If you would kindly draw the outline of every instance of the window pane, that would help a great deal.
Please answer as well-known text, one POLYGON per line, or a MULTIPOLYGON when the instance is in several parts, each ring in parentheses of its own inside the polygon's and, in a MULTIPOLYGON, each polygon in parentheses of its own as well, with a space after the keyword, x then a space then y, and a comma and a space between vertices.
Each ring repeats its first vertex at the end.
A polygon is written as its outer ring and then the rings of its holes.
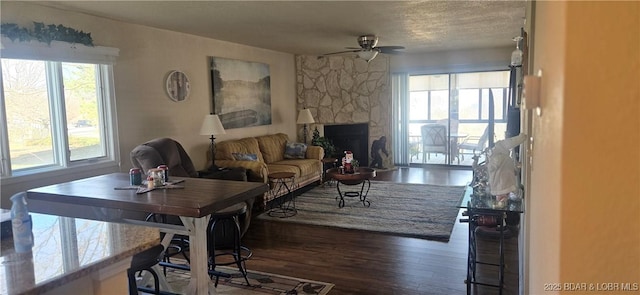
POLYGON ((97 66, 90 64, 66 63, 62 63, 63 79, 65 95, 65 101, 70 157, 71 161, 105 156, 104 142, 102 141, 100 131, 101 129, 99 117, 99 97, 97 87, 97 66))
POLYGON ((488 89, 482 89, 482 96, 481 115, 481 119, 486 120, 488 120, 489 116, 489 98, 488 89))
POLYGON ((409 120, 427 120, 428 118, 429 103, 428 99, 429 91, 417 91, 415 92, 410 92, 410 101, 409 116, 409 120))
POLYGON ((45 62, 39 61, 8 59, 2 59, 2 75, 7 117, 7 125, 12 168, 13 171, 28 168, 50 165, 54 163, 50 113, 45 66, 45 62))
POLYGON ((442 75, 424 75, 410 76, 409 83, 410 91, 415 91, 438 90, 448 90, 449 86, 449 74, 444 74, 442 75))
POLYGON ((496 121, 505 119, 504 116, 505 111, 504 98, 503 96, 504 92, 502 88, 493 88, 491 90, 493 94, 494 100, 495 112, 494 116, 496 121))
POLYGON ((509 87, 508 86, 510 71, 497 71, 495 72, 486 72, 466 73, 458 74, 458 88, 476 88, 474 89, 483 88, 509 87))
POLYGON ((459 119, 464 120, 477 120, 479 112, 479 93, 478 89, 459 89, 459 119))
MULTIPOLYGON (((493 88, 492 91, 494 99, 494 120, 498 121, 505 119, 504 117, 505 107, 503 99, 503 88, 493 88)), ((489 116, 489 89, 482 89, 482 119, 488 120, 489 116)))
POLYGON ((410 142, 419 142, 421 137, 421 126, 426 124, 424 123, 409 123, 409 136, 410 142))
POLYGON ((441 90, 439 91, 432 91, 431 93, 432 97, 431 102, 431 120, 435 120, 447 118, 449 117, 449 91, 445 90, 441 90))

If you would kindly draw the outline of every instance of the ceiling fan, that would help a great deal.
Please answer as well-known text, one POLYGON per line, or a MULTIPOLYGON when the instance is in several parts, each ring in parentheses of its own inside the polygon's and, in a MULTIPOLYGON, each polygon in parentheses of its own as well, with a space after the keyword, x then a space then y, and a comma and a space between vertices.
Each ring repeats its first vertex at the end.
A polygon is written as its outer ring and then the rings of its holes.
POLYGON ((348 53, 356 53, 358 57, 363 59, 369 62, 375 58, 379 53, 388 54, 392 54, 401 53, 399 50, 406 48, 402 46, 376 46, 378 42, 378 37, 374 35, 363 35, 358 37, 357 41, 360 46, 359 48, 355 47, 345 47, 352 50, 336 52, 324 54, 318 58, 320 58, 325 56, 348 53))

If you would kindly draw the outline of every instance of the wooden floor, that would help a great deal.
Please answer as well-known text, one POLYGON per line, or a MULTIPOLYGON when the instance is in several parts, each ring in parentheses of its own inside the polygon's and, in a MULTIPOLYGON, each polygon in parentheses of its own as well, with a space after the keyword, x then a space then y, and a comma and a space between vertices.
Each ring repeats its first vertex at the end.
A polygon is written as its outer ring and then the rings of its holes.
MULTIPOLYGON (((468 228, 466 223, 456 223, 450 239, 447 243, 361 231, 264 221, 254 219, 242 242, 253 251, 253 256, 247 263, 248 269, 332 283, 336 285, 329 294, 466 294, 466 275, 468 228)), ((466 185, 471 179, 471 170, 439 168, 413 168, 400 168, 396 171, 379 173, 375 180, 405 183, 417 183, 447 185, 466 185)), ((518 294, 517 237, 506 241, 506 253, 507 275, 503 294, 518 294)), ((497 259, 498 242, 493 239, 480 239, 478 243, 479 258, 485 261, 497 259)), ((492 283, 497 281, 497 268, 493 266, 478 268, 478 279, 487 279, 492 283)), ((498 294, 498 289, 489 287, 475 286, 473 294, 498 294)))

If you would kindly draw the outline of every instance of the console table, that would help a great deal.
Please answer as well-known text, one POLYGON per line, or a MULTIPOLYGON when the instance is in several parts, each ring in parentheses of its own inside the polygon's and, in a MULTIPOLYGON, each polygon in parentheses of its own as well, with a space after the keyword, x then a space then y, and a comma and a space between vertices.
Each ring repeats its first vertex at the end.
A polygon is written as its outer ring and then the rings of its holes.
POLYGON ((471 284, 480 285, 498 288, 500 295, 503 293, 504 279, 504 269, 505 265, 504 258, 504 245, 507 214, 511 213, 520 214, 524 212, 524 203, 522 200, 518 201, 509 200, 501 208, 496 201, 494 196, 475 194, 472 187, 468 185, 460 205, 457 207, 467 209, 463 214, 469 218, 459 220, 462 222, 469 222, 469 230, 468 235, 469 239, 467 269, 467 276, 465 282, 467 285, 467 295, 471 294, 471 284), (477 261, 476 230, 485 223, 488 218, 494 223, 499 233, 499 261, 495 262, 477 261), (476 264, 492 265, 498 267, 498 279, 497 283, 480 282, 476 278, 476 264))

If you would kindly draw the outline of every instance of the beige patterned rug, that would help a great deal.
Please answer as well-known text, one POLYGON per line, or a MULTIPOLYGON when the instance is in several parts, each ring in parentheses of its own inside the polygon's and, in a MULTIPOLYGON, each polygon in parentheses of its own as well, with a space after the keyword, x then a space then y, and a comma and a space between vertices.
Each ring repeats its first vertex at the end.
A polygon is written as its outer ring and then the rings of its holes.
MULTIPOLYGON (((287 222, 335 227, 362 230, 441 241, 448 241, 459 211, 458 207, 465 190, 465 186, 446 186, 415 184, 405 184, 377 181, 371 181, 371 186, 366 200, 370 201, 370 207, 365 207, 359 198, 345 198, 345 205, 342 209, 338 207, 337 192, 335 184, 329 186, 321 185, 303 193, 295 199, 297 211, 297 215, 287 218, 271 217, 266 213, 259 215, 258 219, 280 222, 287 222)), ((360 190, 360 185, 352 186, 340 185, 341 190, 360 190)))
MULTIPOLYGON (((304 295, 326 295, 334 286, 334 284, 267 273, 258 271, 248 270, 248 278, 251 286, 247 286, 243 276, 240 273, 237 268, 220 266, 215 269, 225 273, 231 274, 230 278, 220 278, 219 283, 216 289, 216 295, 287 295, 291 294, 304 295)), ((167 281, 176 293, 184 294, 190 278, 190 272, 177 269, 167 268, 167 281)), ((179 259, 171 259, 175 263, 181 263, 179 259)))

